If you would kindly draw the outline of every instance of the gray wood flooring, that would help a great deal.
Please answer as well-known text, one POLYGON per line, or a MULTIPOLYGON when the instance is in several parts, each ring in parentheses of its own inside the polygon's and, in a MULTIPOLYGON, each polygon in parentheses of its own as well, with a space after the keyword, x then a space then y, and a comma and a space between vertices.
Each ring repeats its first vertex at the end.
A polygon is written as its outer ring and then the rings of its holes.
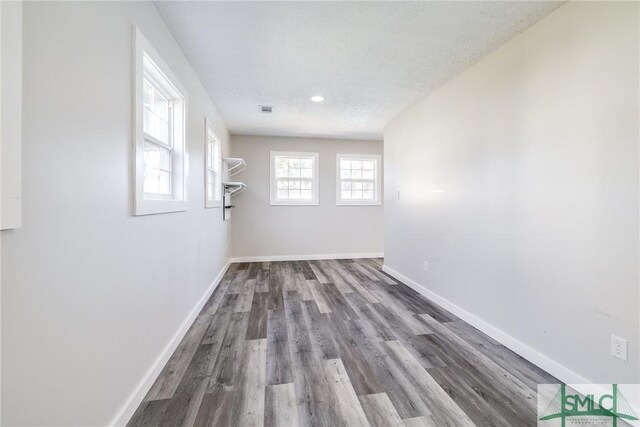
POLYGON ((177 349, 130 422, 129 426, 374 426, 536 426, 536 384, 559 382, 553 377, 381 271, 381 259, 317 261, 242 263, 232 265, 177 349))

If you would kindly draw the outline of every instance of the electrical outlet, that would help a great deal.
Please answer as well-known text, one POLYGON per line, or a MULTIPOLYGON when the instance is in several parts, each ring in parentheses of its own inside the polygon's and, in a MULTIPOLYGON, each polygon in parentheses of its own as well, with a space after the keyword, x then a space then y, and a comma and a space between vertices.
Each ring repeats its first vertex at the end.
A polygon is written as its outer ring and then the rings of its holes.
POLYGON ((426 261, 424 261, 424 263, 423 268, 425 272, 428 272, 429 268, 428 266, 428 262, 426 261))
POLYGON ((400 200, 400 190, 398 190, 397 193, 397 200, 400 200))
POLYGON ((613 335, 611 335, 611 355, 622 360, 626 362, 627 360, 627 340, 623 338, 613 335))

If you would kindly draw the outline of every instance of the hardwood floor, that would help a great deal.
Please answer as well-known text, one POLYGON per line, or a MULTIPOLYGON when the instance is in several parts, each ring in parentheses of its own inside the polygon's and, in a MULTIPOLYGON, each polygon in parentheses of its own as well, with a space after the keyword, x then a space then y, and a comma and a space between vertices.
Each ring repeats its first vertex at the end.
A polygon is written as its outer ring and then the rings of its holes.
POLYGON ((233 264, 177 349, 130 422, 130 426, 166 425, 171 426, 332 426, 532 426, 536 425, 536 384, 557 383, 556 379, 407 287, 381 272, 381 259, 247 263, 233 264))

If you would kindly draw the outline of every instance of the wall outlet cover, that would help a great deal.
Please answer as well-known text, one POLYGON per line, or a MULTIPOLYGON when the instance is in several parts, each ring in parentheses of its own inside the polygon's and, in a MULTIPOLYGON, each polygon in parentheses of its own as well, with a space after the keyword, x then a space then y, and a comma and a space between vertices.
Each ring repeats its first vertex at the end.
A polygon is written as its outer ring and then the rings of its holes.
POLYGON ((623 338, 619 337, 615 335, 611 335, 611 355, 622 360, 627 361, 627 340, 623 338))

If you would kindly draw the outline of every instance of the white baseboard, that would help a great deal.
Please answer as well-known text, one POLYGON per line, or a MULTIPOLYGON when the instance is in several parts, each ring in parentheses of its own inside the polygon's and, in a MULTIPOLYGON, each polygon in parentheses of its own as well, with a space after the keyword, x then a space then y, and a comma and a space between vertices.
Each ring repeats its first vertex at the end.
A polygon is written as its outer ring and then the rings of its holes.
POLYGON ((137 409, 175 350, 218 285, 232 262, 228 260, 218 275, 213 281, 210 286, 183 322, 177 331, 155 361, 141 382, 127 400, 109 425, 112 426, 125 426, 134 414, 137 409))
MULTIPOLYGON (((563 383, 572 385, 578 393, 590 393, 592 389, 585 389, 580 386, 596 384, 596 383, 577 373, 519 340, 499 329, 473 314, 442 297, 425 287, 383 264, 382 270, 399 281, 410 287, 427 298, 434 303, 450 312, 476 328, 535 365, 552 375, 563 383)), ((640 413, 640 406, 635 402, 628 402, 636 414, 640 413)), ((602 396, 611 391, 599 384, 598 388, 602 396)))
POLYGON ((349 254, 324 254, 302 255, 289 255, 267 256, 237 257, 232 257, 230 260, 231 263, 246 262, 256 262, 279 261, 293 261, 316 260, 343 259, 374 258, 382 258, 384 253, 351 253, 349 254))
POLYGON ((582 376, 574 372, 570 369, 499 329, 473 314, 460 307, 435 293, 424 286, 412 280, 384 264, 383 271, 415 290, 436 304, 450 312, 534 364, 541 368, 561 381, 568 384, 592 384, 593 382, 582 376))

